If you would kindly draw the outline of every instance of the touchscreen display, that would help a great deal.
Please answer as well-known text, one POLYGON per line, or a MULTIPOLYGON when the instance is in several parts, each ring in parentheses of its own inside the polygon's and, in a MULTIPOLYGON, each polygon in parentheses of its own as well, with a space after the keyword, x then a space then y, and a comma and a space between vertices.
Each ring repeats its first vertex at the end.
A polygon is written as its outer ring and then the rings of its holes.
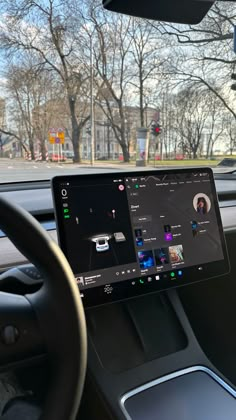
POLYGON ((226 273, 229 269, 227 255, 212 170, 202 169, 189 169, 118 173, 87 175, 74 175, 55 177, 52 182, 59 242, 72 268, 85 305, 94 305, 187 284, 226 273))

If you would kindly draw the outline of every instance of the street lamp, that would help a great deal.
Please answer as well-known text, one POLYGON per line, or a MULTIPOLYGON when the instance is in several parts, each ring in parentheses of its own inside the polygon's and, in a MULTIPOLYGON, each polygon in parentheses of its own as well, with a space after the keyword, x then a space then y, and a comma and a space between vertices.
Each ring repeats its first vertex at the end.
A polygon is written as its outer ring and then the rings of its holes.
POLYGON ((91 165, 94 165, 94 136, 95 132, 94 127, 94 107, 93 88, 93 80, 94 76, 93 63, 93 39, 92 41, 93 32, 89 35, 90 37, 90 112, 91 132, 91 142, 90 146, 91 150, 90 161, 91 165))
POLYGON ((146 126, 147 129, 148 125, 148 103, 146 100, 145 105, 145 119, 146 121, 145 120, 146 126))
POLYGON ((92 166, 94 163, 94 155, 95 155, 94 151, 95 147, 94 146, 95 142, 95 138, 94 117, 94 100, 93 96, 94 86, 94 73, 93 64, 94 66, 93 59, 93 36, 95 29, 95 27, 91 32, 87 29, 86 25, 83 25, 83 28, 88 35, 90 40, 90 123, 91 127, 90 146, 90 162, 92 166))
POLYGON ((105 151, 105 136, 107 139, 107 151, 108 155, 107 156, 108 160, 109 160, 111 156, 110 139, 110 123, 108 119, 106 123, 106 121, 103 122, 104 130, 104 153, 105 151), (105 128, 107 128, 107 132, 105 135, 105 128))

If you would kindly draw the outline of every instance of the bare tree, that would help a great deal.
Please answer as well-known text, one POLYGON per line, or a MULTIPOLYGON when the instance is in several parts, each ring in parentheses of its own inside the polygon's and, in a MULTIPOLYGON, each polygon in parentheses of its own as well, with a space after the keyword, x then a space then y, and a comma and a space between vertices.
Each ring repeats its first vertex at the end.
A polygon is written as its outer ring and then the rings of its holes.
POLYGON ((8 94, 11 98, 11 108, 12 112, 16 115, 17 113, 16 121, 12 123, 16 126, 17 122, 21 122, 21 128, 24 128, 21 132, 28 141, 30 151, 33 159, 34 159, 34 134, 32 118, 32 111, 33 107, 32 96, 32 91, 34 83, 34 75, 30 68, 17 67, 12 65, 8 72, 8 77, 7 88, 8 94))
MULTIPOLYGON (((60 80, 64 88, 70 114, 72 135, 71 136, 74 149, 75 161, 80 161, 80 145, 82 130, 90 115, 83 115, 88 109, 86 100, 88 76, 86 71, 86 67, 81 59, 81 49, 74 36, 75 30, 74 24, 75 24, 70 8, 70 1, 63 3, 59 3, 55 0, 50 0, 46 2, 40 0, 36 1, 25 0, 19 1, 13 0, 1 0, 0 3, 5 14, 6 18, 4 22, 1 26, 0 38, 1 46, 9 55, 14 54, 18 56, 30 51, 35 55, 40 63, 46 68, 54 72, 60 80)), ((79 30, 77 18, 76 25, 76 30, 79 30)))
POLYGON ((212 158, 214 154, 214 147, 216 143, 221 137, 223 135, 225 126, 224 119, 222 116, 224 113, 224 108, 218 98, 213 95, 206 92, 204 99, 209 110, 207 118, 206 148, 206 158, 212 158))
POLYGON ((20 137, 15 133, 7 130, 3 128, 0 128, 0 140, 1 154, 2 157, 3 153, 3 148, 10 138, 14 138, 19 144, 21 149, 22 149, 27 153, 28 153, 28 149, 27 147, 22 140, 22 138, 20 137), (4 135, 5 137, 2 136, 4 135))
POLYGON ((226 144, 228 149, 227 152, 229 152, 231 156, 235 150, 236 146, 236 122, 234 118, 229 114, 225 116, 223 120, 224 122, 224 126, 226 137, 226 144))
POLYGON ((235 6, 228 3, 220 3, 216 2, 204 20, 198 26, 188 25, 181 25, 165 23, 151 23, 163 36, 166 41, 170 51, 169 68, 171 76, 179 82, 181 78, 185 83, 194 82, 197 87, 201 86, 206 88, 220 100, 223 106, 228 111, 236 118, 236 111, 230 88, 230 81, 231 75, 235 68, 236 60, 233 51, 233 36, 235 16, 235 6))
POLYGON ((188 155, 190 159, 191 158, 196 159, 200 150, 202 145, 204 132, 206 127, 209 115, 209 109, 207 103, 204 101, 202 101, 202 93, 189 88, 182 91, 177 94, 175 100, 176 112, 175 116, 176 116, 175 124, 176 124, 175 130, 179 135, 179 147, 183 153, 188 155))
POLYGON ((235 19, 236 15, 235 10, 235 4, 215 2, 207 15, 199 25, 180 25, 169 23, 164 23, 158 22, 158 24, 151 22, 152 25, 163 35, 168 35, 177 39, 180 44, 185 45, 192 45, 205 47, 211 43, 217 43, 223 45, 225 41, 231 41, 233 38, 233 30, 235 23, 235 19))
POLYGON ((94 46, 95 67, 97 72, 96 83, 100 101, 100 105, 114 133, 115 138, 120 145, 123 153, 124 161, 128 162, 130 158, 127 136, 125 105, 127 100, 129 76, 129 59, 131 40, 129 35, 129 31, 131 23, 131 18, 112 14, 108 15, 100 9, 92 8, 90 14, 90 22, 93 24, 97 39, 96 43, 94 46))
POLYGON ((7 79, 6 88, 11 116, 8 119, 11 125, 10 132, 16 134, 17 130, 17 137, 21 139, 21 144, 28 144, 33 160, 34 158, 36 142, 42 154, 44 160, 46 149, 45 143, 47 139, 51 115, 47 112, 47 102, 51 100, 54 96, 56 87, 55 79, 51 73, 44 70, 44 66, 39 66, 35 60, 28 56, 19 64, 10 64, 5 75, 7 79), (39 117, 43 114, 43 118, 39 117))
POLYGON ((135 88, 135 92, 139 99, 140 124, 141 128, 145 126, 145 110, 148 105, 151 91, 156 90, 156 86, 158 82, 158 73, 159 67, 164 59, 162 56, 162 50, 163 44, 160 44, 157 32, 147 20, 133 18, 129 29, 129 35, 131 39, 130 52, 131 56, 130 67, 130 73, 131 77, 130 84, 135 88))

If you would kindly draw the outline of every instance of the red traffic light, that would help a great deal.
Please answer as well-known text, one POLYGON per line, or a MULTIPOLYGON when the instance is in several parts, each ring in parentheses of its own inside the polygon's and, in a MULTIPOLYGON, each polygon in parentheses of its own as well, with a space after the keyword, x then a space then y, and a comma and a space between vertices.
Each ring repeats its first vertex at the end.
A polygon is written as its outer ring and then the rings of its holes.
POLYGON ((154 136, 158 136, 161 132, 161 128, 159 124, 157 123, 153 123, 151 126, 151 132, 154 136))

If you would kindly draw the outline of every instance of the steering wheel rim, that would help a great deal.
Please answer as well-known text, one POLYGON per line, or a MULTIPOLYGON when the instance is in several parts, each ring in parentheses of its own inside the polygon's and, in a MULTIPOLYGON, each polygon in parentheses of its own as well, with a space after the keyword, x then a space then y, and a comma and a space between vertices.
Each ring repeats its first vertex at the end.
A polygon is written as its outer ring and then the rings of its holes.
MULTIPOLYGON (((20 338, 15 345, 17 350, 21 342, 24 346, 25 335, 33 341, 36 335, 40 334, 51 362, 52 374, 41 420, 74 420, 77 414, 82 394, 85 378, 87 358, 87 341, 85 317, 80 294, 71 269, 64 255, 58 246, 35 219, 26 211, 18 206, 9 202, 4 198, 0 196, 0 227, 21 253, 36 266, 43 276, 44 283, 40 290, 33 294, 24 296, 25 301, 20 303, 22 313, 24 305, 27 306, 27 311, 32 310, 35 324, 39 329, 31 334, 30 328, 25 327, 22 333, 22 325, 17 326, 17 301, 19 296, 1 293, 0 301, 4 302, 4 298, 10 299, 8 307, 12 307, 9 323, 19 329, 20 338), (12 305, 9 304, 13 296, 12 305), (15 312, 15 318, 11 313, 15 312)), ((0 368, 3 362, 0 355, 0 368)), ((9 322, 5 319, 5 325, 9 322)))

